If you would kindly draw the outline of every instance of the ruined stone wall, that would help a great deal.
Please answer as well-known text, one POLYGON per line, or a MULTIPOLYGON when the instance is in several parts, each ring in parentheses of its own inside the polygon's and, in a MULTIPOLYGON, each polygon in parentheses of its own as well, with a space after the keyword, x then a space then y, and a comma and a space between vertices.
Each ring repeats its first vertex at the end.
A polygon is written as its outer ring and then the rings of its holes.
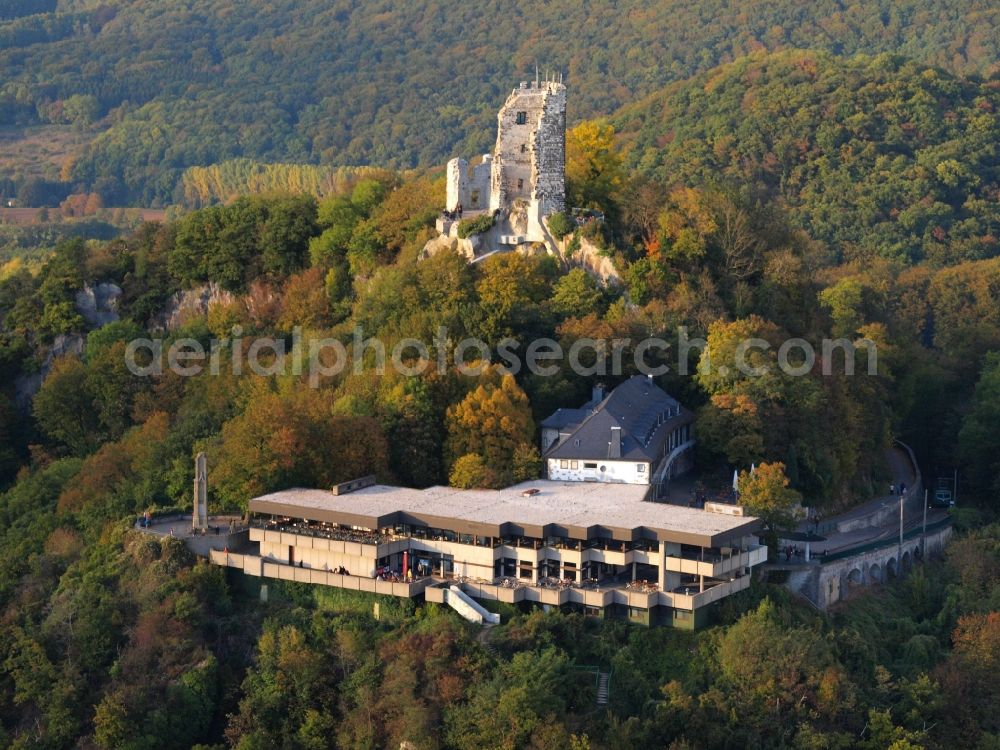
POLYGON ((463 208, 467 210, 474 210, 487 209, 490 203, 491 187, 492 155, 485 154, 481 163, 476 165, 472 169, 472 173, 469 183, 469 194, 467 200, 463 202, 463 208))
POLYGON ((544 111, 539 121, 535 136, 533 199, 539 201, 539 214, 546 216, 565 210, 565 143, 566 121, 566 90, 562 84, 552 84, 556 87, 546 96, 544 111))
POLYGON ((454 158, 448 162, 446 172, 447 185, 446 190, 446 210, 453 211, 460 205, 466 210, 480 210, 488 207, 491 193, 491 175, 492 155, 486 153, 481 162, 470 169, 467 160, 460 158, 454 158))
POLYGON ((465 159, 459 157, 451 159, 447 164, 446 171, 446 210, 453 212, 468 194, 468 163, 465 159))
POLYGON ((501 154, 495 154, 492 164, 490 204, 488 208, 492 211, 509 207, 507 187, 504 175, 504 160, 501 154))

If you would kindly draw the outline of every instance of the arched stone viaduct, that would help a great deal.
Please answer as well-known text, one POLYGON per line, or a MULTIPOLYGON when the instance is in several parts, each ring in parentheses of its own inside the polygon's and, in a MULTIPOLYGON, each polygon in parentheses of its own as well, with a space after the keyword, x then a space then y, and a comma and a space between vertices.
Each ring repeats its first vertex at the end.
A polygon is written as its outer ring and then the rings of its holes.
POLYGON ((883 542, 873 548, 840 558, 812 564, 784 567, 788 572, 787 586, 806 597, 819 608, 825 609, 832 604, 849 597, 851 593, 864 587, 885 582, 904 575, 922 558, 940 553, 953 530, 949 522, 928 529, 925 541, 918 535, 904 539, 901 549, 898 540, 883 542))
POLYGON ((859 530, 884 528, 889 534, 884 538, 833 551, 805 563, 782 565, 778 563, 767 565, 768 571, 783 571, 787 573, 786 586, 810 600, 813 604, 822 609, 849 597, 852 591, 891 580, 904 575, 923 557, 939 554, 952 532, 951 519, 937 510, 929 520, 924 516, 924 523, 930 522, 925 533, 921 521, 924 499, 922 475, 912 450, 902 442, 896 440, 894 460, 890 455, 890 464, 896 464, 898 481, 905 480, 910 487, 903 511, 907 521, 901 544, 894 530, 899 507, 896 498, 888 497, 863 509, 826 520, 818 529, 821 534, 850 534, 859 530))

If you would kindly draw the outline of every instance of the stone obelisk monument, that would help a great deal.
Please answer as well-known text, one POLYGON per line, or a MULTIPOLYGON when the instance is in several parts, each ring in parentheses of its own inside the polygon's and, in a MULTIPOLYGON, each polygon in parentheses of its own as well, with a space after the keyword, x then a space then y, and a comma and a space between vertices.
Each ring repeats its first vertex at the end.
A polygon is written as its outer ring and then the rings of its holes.
POLYGON ((193 501, 192 529, 196 531, 207 531, 207 521, 208 517, 207 508, 207 459, 204 452, 200 452, 195 459, 195 471, 193 501))

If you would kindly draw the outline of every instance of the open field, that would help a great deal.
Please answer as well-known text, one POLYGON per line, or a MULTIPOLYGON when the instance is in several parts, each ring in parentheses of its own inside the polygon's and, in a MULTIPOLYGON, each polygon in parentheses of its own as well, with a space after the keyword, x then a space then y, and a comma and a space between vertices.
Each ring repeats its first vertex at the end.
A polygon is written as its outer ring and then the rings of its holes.
MULTIPOLYGON (((22 208, 0 208, 0 224, 9 224, 25 226, 39 223, 38 216, 42 208, 22 208)), ((137 215, 144 221, 156 221, 161 222, 165 220, 166 214, 165 209, 137 208, 106 208, 101 211, 113 212, 126 211, 128 216, 137 215)), ((59 209, 48 209, 50 217, 55 218, 59 216, 59 209)))
POLYGON ((79 154, 86 143, 93 139, 95 132, 87 130, 78 130, 68 125, 39 125, 27 127, 0 127, 0 170, 11 176, 36 177, 48 179, 58 179, 66 160, 79 154))

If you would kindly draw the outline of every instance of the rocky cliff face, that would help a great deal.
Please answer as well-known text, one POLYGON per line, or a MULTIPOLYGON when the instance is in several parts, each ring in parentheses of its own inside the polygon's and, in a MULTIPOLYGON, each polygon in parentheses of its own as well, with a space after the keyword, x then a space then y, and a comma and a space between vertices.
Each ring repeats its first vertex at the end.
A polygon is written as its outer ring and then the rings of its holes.
POLYGON ((556 244, 557 251, 564 264, 570 267, 579 267, 589 272, 607 284, 621 284, 622 280, 612 258, 602 253, 601 249, 582 236, 579 247, 571 252, 569 248, 572 240, 572 235, 568 235, 556 244))
MULTIPOLYGON (((60 357, 68 355, 80 356, 84 348, 86 337, 80 334, 61 335, 56 337, 37 371, 20 375, 14 383, 14 404, 19 408, 27 409, 50 371, 54 361, 60 357)), ((97 283, 92 285, 88 283, 74 297, 74 307, 90 328, 97 328, 119 320, 118 301, 124 291, 114 283, 97 283)))
POLYGON ((91 328, 97 328, 109 323, 117 321, 119 317, 117 310, 118 306, 118 300, 123 293, 121 288, 113 283, 99 283, 94 285, 85 284, 84 288, 76 293, 74 302, 77 310, 91 328))
POLYGON ((165 308, 150 321, 150 330, 157 331, 173 331, 192 320, 205 316, 210 306, 214 304, 230 304, 237 299, 235 295, 222 289, 218 284, 211 283, 191 289, 175 293, 169 300, 165 308))
POLYGON ((580 238, 579 246, 571 250, 572 234, 559 241, 553 239, 545 226, 546 242, 523 242, 515 246, 500 246, 497 241, 504 234, 524 235, 518 231, 526 220, 525 216, 513 211, 509 217, 488 232, 465 239, 458 238, 456 233, 443 234, 427 242, 421 254, 422 259, 431 257, 440 252, 456 252, 472 263, 496 252, 514 251, 528 255, 544 253, 557 257, 564 268, 582 268, 597 277, 602 283, 618 285, 622 280, 612 258, 584 237, 580 238))
POLYGON ((33 397, 37 393, 49 372, 54 361, 58 358, 65 355, 81 355, 84 349, 85 337, 79 334, 72 334, 66 335, 60 334, 55 339, 47 354, 44 362, 36 372, 22 374, 16 380, 14 386, 14 403, 17 408, 24 409, 30 408, 33 397))

